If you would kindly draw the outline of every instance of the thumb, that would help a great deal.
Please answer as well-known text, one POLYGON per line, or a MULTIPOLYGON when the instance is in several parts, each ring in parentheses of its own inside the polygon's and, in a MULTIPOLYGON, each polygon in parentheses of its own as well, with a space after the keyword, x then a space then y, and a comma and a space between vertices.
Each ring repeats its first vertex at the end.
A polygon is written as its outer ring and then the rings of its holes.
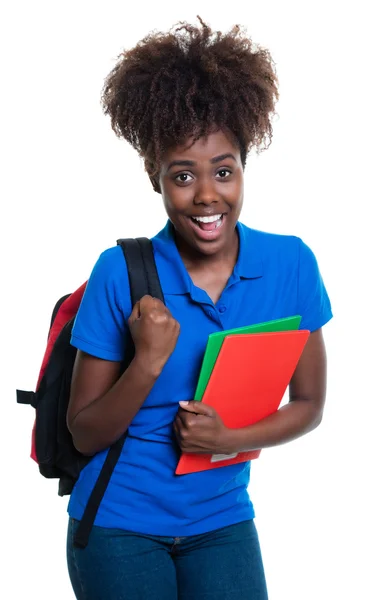
POLYGON ((189 412, 206 416, 213 417, 214 415, 214 409, 206 404, 202 402, 198 401, 179 401, 180 407, 189 412))
POLYGON ((131 325, 137 320, 139 319, 141 315, 140 312, 140 301, 137 301, 133 308, 132 312, 128 320, 128 324, 131 325))

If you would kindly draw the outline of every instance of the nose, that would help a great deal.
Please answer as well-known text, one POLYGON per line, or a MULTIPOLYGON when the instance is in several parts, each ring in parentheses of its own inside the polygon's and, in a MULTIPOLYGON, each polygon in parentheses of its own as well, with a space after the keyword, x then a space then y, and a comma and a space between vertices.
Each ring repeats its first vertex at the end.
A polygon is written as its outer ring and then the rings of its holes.
POLYGON ((214 181, 204 179, 198 181, 198 184, 195 193, 193 201, 196 206, 202 204, 208 206, 212 204, 220 201, 220 196, 215 188, 214 181))

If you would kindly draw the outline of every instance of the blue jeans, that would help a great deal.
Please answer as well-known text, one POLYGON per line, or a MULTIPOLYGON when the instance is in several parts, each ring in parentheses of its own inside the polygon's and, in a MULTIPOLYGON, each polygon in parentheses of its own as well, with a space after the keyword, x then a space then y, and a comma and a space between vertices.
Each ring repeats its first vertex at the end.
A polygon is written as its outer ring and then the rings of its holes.
POLYGON ((76 548, 72 542, 78 522, 70 518, 68 527, 67 554, 69 574, 76 598, 80 600, 267 600, 268 598, 258 535, 253 521, 247 521, 204 534, 178 538, 146 535, 115 529, 93 527, 87 549, 76 548))

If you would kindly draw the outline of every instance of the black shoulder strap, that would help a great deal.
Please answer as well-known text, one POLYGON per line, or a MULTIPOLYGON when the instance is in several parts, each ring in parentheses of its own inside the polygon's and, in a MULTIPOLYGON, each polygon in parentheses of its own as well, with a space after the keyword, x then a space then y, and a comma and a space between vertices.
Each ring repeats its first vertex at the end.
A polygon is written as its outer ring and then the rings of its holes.
POLYGON ((138 238, 136 239, 119 239, 117 242, 121 247, 123 251, 127 265, 131 294, 132 306, 145 295, 148 294, 164 302, 164 300, 154 257, 152 244, 150 240, 146 238, 138 238))
MULTIPOLYGON (((152 244, 146 237, 136 239, 121 239, 117 241, 123 251, 127 267, 131 294, 132 306, 145 295, 149 294, 163 301, 164 299, 155 263, 152 244)), ((76 532, 74 542, 78 547, 85 548, 101 502, 121 453, 127 434, 127 431, 109 450, 101 471, 88 501, 81 521, 76 532)))

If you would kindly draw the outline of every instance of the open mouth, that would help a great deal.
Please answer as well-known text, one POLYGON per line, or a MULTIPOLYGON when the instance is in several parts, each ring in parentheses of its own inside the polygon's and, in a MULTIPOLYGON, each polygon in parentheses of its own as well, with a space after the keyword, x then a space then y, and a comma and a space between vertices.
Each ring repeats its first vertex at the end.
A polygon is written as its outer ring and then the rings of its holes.
POLYGON ((192 229, 197 239, 203 242, 213 242, 219 239, 223 236, 223 232, 225 228, 225 224, 227 219, 227 213, 220 214, 204 217, 188 217, 192 229))
POLYGON ((211 232, 215 231, 221 227, 224 219, 224 214, 218 214, 220 215, 215 215, 208 217, 191 217, 191 221, 198 227, 203 231, 207 232, 211 232))

